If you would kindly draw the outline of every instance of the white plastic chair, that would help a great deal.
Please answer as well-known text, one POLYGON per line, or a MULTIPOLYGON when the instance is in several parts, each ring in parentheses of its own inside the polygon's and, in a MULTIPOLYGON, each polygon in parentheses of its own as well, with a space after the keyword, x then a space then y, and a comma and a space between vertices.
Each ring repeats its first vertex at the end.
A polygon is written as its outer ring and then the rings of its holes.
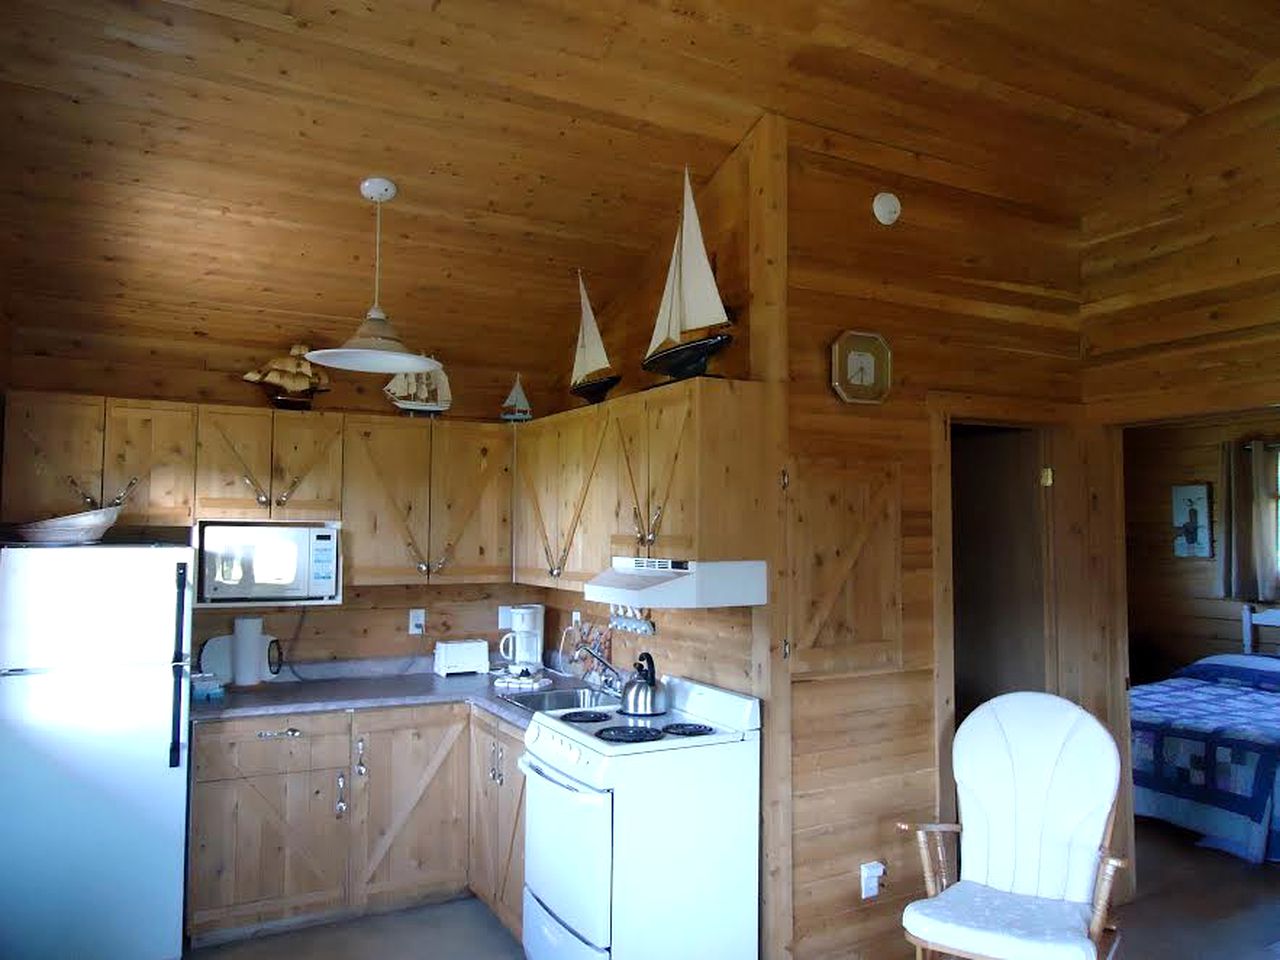
POLYGON ((1127 864, 1108 852, 1121 764, 1113 737, 1093 716, 1070 701, 1044 693, 1021 692, 1002 695, 982 705, 963 722, 955 736, 953 758, 961 824, 899 824, 900 829, 916 832, 929 898, 909 903, 902 916, 907 940, 916 946, 918 959, 948 956, 978 960, 1096 960, 1112 956, 1117 936, 1106 924, 1114 873, 1127 864), (957 883, 951 839, 959 836, 960 877, 957 883))

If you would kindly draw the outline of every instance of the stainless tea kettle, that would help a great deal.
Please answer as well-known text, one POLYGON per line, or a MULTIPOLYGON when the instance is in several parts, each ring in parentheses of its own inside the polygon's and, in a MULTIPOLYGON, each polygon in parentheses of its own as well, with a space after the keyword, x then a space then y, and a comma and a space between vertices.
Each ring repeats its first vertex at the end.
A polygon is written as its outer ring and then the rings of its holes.
POLYGON ((657 678, 656 670, 652 656, 647 652, 641 652, 635 666, 637 674, 623 686, 621 695, 622 699, 620 712, 625 715, 634 716, 654 716, 666 713, 668 709, 668 697, 666 689, 657 678))

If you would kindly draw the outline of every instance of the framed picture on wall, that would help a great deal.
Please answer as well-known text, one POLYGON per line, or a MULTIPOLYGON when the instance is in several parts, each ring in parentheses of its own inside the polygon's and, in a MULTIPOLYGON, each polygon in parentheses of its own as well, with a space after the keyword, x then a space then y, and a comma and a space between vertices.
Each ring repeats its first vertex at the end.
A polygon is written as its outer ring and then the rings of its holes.
POLYGON ((1209 558, 1213 556, 1212 545, 1210 503, 1210 485, 1206 483, 1192 483, 1172 486, 1173 553, 1175 557, 1196 558, 1209 558))

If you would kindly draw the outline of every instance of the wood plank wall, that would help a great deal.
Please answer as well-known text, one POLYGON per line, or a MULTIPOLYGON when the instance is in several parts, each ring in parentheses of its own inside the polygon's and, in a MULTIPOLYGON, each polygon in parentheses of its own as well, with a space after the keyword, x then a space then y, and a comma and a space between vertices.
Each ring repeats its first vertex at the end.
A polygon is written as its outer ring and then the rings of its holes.
POLYGON ((1126 498, 1129 599, 1129 625, 1134 683, 1156 680, 1203 656, 1241 651, 1240 603, 1224 596, 1222 581, 1224 514, 1221 506, 1226 474, 1220 447, 1225 442, 1256 439, 1280 440, 1280 414, 1270 411, 1193 423, 1131 429, 1125 432, 1126 498), (1170 486, 1190 482, 1211 483, 1212 558, 1177 558, 1172 555, 1170 486))
POLYGON ((1264 74, 1229 105, 1192 121, 1109 187, 1084 218, 1082 323, 1085 355, 1084 394, 1094 416, 1109 422, 1129 423, 1259 407, 1280 401, 1280 380, 1273 361, 1280 342, 1280 164, 1276 163, 1276 138, 1280 123, 1280 76, 1264 74))
POLYGON ((197 610, 193 619, 193 649, 213 636, 230 633, 235 615, 263 616, 265 632, 280 639, 289 659, 301 662, 356 658, 395 657, 429 654, 437 640, 483 638, 495 645, 502 632, 497 629, 496 605, 544 601, 542 589, 509 584, 449 585, 347 587, 342 605, 293 608, 230 610, 197 610), (407 634, 408 610, 417 606, 427 609, 426 633, 420 637, 407 634))
POLYGON ((932 165, 918 156, 794 122, 790 123, 789 234, 790 436, 792 454, 901 465, 903 645, 900 669, 799 681, 793 693, 794 955, 800 959, 910 957, 900 929, 900 909, 923 890, 914 850, 893 828, 899 819, 930 819, 936 814, 932 529, 928 394, 935 389, 1065 401, 1079 400, 1077 224, 1069 215, 1000 198, 978 173, 932 165), (829 388, 829 344, 845 328, 880 332, 893 346, 894 384, 889 400, 881 406, 845 406, 829 388), (889 863, 884 893, 875 901, 859 900, 858 863, 878 859, 889 863), (874 221, 869 205, 876 192, 895 191, 904 203, 901 221, 889 229, 874 221))

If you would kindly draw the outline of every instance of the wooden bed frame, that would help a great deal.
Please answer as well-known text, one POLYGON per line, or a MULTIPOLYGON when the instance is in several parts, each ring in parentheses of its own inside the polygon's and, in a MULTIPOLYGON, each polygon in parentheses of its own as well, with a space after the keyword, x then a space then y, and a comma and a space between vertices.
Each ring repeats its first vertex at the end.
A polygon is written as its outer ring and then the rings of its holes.
POLYGON ((1280 627, 1280 607, 1267 609, 1255 610, 1253 605, 1245 602, 1242 606, 1242 631, 1243 653, 1248 654, 1258 653, 1255 627, 1261 626, 1280 627))

